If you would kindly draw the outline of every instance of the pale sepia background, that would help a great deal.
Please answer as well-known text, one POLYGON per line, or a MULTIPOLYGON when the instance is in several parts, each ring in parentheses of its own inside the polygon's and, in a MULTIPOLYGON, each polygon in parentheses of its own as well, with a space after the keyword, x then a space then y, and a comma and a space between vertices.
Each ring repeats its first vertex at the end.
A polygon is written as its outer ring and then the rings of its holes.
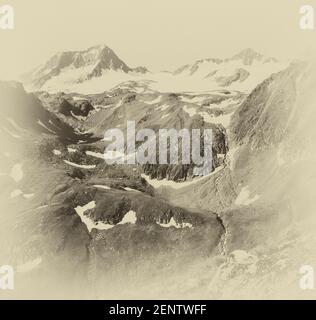
POLYGON ((127 64, 133 66, 143 65, 153 71, 169 70, 198 59, 210 57, 228 57, 248 47, 252 48, 266 55, 284 59, 292 59, 303 54, 308 49, 316 45, 315 31, 302 31, 299 27, 299 8, 306 4, 313 4, 314 1, 294 0, 263 0, 199 0, 193 1, 169 0, 105 0, 66 0, 45 1, 37 0, 12 0, 4 2, 15 6, 15 30, 8 32, 0 31, 0 78, 12 79, 45 61, 57 52, 71 50, 81 50, 97 44, 105 43, 124 59, 127 64))

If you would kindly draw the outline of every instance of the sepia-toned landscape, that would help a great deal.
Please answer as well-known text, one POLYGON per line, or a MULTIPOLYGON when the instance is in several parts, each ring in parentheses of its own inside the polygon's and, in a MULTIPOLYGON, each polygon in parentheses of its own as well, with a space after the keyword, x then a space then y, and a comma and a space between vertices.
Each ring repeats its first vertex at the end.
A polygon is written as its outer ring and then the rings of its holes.
MULTIPOLYGON (((2 51, 0 69, 0 165, 0 265, 11 265, 14 271, 14 290, 0 291, 0 297, 18 299, 314 299, 315 292, 302 288, 302 266, 316 267, 315 202, 316 178, 316 60, 313 52, 316 36, 303 34, 302 55, 276 31, 270 40, 261 34, 261 27, 253 27, 259 34, 245 32, 252 26, 244 26, 241 19, 247 8, 246 1, 240 1, 239 11, 227 13, 230 1, 202 1, 181 7, 168 6, 163 0, 158 10, 167 10, 165 25, 160 29, 147 23, 147 15, 156 20, 155 12, 143 6, 146 25, 140 17, 127 15, 128 8, 139 12, 140 4, 124 3, 130 28, 141 25, 144 34, 135 35, 136 44, 143 36, 144 59, 154 61, 151 67, 146 63, 132 64, 143 48, 121 37, 122 48, 127 47, 127 59, 108 44, 106 35, 102 38, 102 28, 119 40, 121 34, 119 21, 110 31, 100 22, 100 29, 92 25, 85 34, 78 23, 82 1, 78 1, 78 16, 64 5, 70 21, 60 21, 66 33, 45 40, 46 44, 32 44, 34 54, 25 48, 25 56, 7 46, 2 51), (156 133, 160 130, 212 130, 211 172, 205 175, 197 174, 194 164, 178 163, 108 163, 106 149, 111 142, 104 137, 107 130, 118 129, 128 138, 128 121, 135 121, 136 131, 147 130, 156 133), (198 42, 199 33, 221 25, 220 19, 209 26, 200 22, 203 7, 227 20, 240 20, 240 42, 250 44, 242 48, 236 45, 234 30, 218 28, 216 41, 211 38, 198 42), (184 42, 179 29, 179 42, 185 57, 174 58, 165 52, 169 40, 168 25, 182 20, 192 8, 199 8, 186 23, 188 33, 184 42), (148 54, 145 34, 161 44, 162 50, 148 54), (173 63, 195 54, 192 47, 203 48, 195 58, 183 64, 173 63), (10 73, 8 65, 20 65, 24 59, 31 65, 10 73), (71 28, 80 30, 73 39, 61 40, 71 28), (264 53, 252 46, 263 42, 264 53), (42 49, 44 59, 35 64, 42 49), (200 44, 208 41, 207 50, 200 44), (282 39, 280 47, 273 45, 282 39), (222 55, 213 54, 213 48, 222 55)), ((104 12, 89 12, 88 20, 112 10, 114 19, 120 10, 119 5, 109 1, 89 1, 104 12)), ((270 22, 256 21, 272 28, 282 27, 282 20, 276 25, 285 7, 276 7, 270 22)), ((299 9, 293 13, 295 28, 299 29, 299 9)), ((29 36, 20 30, 11 30, 12 37, 29 36)), ((25 13, 18 11, 15 29, 22 28, 17 19, 25 13)), ((44 28, 48 34, 53 27, 48 24, 44 28)), ((12 46, 20 46, 22 41, 20 37, 12 46)), ((269 11, 273 1, 262 9, 269 11)), ((163 152, 156 147, 155 157, 163 152)), ((174 147, 170 141, 166 153, 174 147)), ((42 10, 36 14, 46 16, 42 10)), ((291 16, 283 18, 289 23, 291 16)))

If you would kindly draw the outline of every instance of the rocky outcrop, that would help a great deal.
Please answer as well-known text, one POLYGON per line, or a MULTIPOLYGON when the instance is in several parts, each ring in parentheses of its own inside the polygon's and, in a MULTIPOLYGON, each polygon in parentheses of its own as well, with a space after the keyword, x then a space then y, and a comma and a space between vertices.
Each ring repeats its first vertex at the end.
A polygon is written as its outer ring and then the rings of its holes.
POLYGON ((74 101, 71 103, 65 99, 62 99, 62 100, 59 107, 59 112, 64 115, 66 116, 70 116, 74 115, 76 116, 87 117, 92 110, 94 110, 94 108, 90 103, 88 100, 84 99, 76 101, 74 101))

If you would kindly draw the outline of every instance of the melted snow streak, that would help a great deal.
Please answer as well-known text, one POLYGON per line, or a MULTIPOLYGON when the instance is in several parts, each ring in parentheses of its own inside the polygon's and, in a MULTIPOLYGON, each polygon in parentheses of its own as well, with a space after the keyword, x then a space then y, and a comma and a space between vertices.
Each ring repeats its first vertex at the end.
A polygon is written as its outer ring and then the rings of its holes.
POLYGON ((90 156, 101 159, 105 159, 106 158, 105 154, 95 152, 91 151, 86 151, 85 153, 90 156))
POLYGON ((124 190, 129 191, 136 192, 140 192, 140 191, 132 188, 126 187, 125 186, 124 190))
POLYGON ((55 134, 57 133, 46 126, 46 125, 42 123, 42 121, 38 119, 37 122, 40 126, 44 128, 48 131, 53 134, 55 134))
POLYGON ((93 185, 93 187, 106 190, 110 190, 111 188, 105 185, 93 185))
POLYGON ((83 165, 74 163, 67 160, 63 160, 65 163, 71 166, 84 169, 93 169, 97 166, 95 165, 83 165))

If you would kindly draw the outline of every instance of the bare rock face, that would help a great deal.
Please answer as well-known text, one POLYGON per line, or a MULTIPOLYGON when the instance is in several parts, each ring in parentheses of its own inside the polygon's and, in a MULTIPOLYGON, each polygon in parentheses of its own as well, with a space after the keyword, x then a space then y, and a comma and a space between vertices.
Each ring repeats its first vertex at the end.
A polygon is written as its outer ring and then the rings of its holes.
POLYGON ((71 103, 65 99, 62 99, 62 100, 59 107, 59 112, 66 116, 76 115, 77 116, 87 117, 92 110, 94 110, 93 106, 90 103, 90 102, 84 99, 83 100, 75 101, 71 103))
POLYGON ((152 179, 156 179, 161 180, 165 179, 175 181, 184 181, 188 178, 193 176, 193 165, 171 165, 165 164, 167 165, 161 165, 147 164, 143 166, 144 173, 150 177, 152 179))
POLYGON ((59 109, 59 111, 60 113, 66 116, 71 116, 71 111, 73 111, 73 106, 65 99, 64 98, 60 104, 59 109))
POLYGON ((87 117, 92 110, 94 110, 93 106, 91 105, 89 101, 85 100, 77 101, 75 101, 74 106, 75 107, 73 112, 74 112, 75 115, 84 116, 82 117, 87 117))

